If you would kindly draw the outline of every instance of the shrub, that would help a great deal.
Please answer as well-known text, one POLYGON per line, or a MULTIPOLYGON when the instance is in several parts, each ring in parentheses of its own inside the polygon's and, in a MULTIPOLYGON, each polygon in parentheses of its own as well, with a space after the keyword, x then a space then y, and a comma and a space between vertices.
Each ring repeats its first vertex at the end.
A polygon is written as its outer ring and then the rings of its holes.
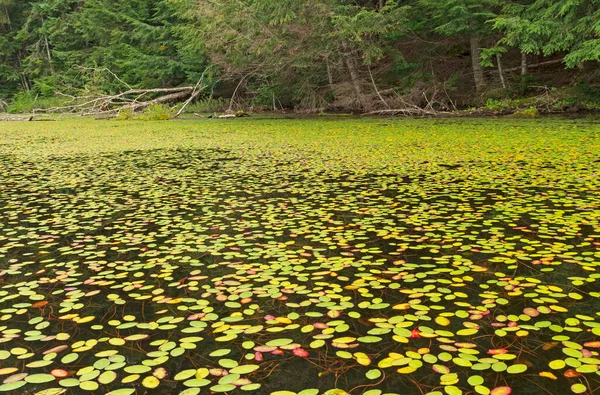
POLYGON ((135 119, 147 121, 166 120, 172 119, 176 115, 176 111, 168 105, 158 103, 156 104, 151 104, 138 115, 133 118, 135 119))
POLYGON ((504 112, 513 111, 519 108, 521 100, 519 99, 504 99, 500 100, 496 99, 488 99, 485 104, 484 109, 491 111, 498 112, 504 112))
POLYGON ((221 98, 217 99, 211 98, 207 98, 195 102, 186 107, 185 112, 188 113, 203 113, 224 112, 228 107, 230 103, 226 100, 221 98))
POLYGON ((513 117, 524 118, 537 118, 541 115, 540 114, 539 110, 534 106, 533 106, 523 110, 516 111, 513 113, 513 117))
POLYGON ((124 108, 120 111, 115 119, 118 120, 130 120, 134 119, 134 116, 133 111, 131 107, 127 107, 129 108, 124 108))
MULTIPOLYGON (((65 106, 70 99, 65 97, 57 96, 44 97, 33 91, 26 92, 21 92, 15 95, 7 109, 7 112, 12 113, 31 113, 36 111, 34 110, 45 110, 65 106)), ((72 102, 68 104, 77 104, 72 102)))

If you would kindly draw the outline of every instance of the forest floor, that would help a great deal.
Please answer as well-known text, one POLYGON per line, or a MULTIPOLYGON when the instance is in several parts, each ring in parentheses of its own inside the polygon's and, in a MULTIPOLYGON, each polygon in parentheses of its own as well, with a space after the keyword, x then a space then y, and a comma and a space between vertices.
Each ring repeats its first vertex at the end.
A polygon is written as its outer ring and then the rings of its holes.
POLYGON ((0 125, 0 392, 41 393, 45 390, 125 394, 196 394, 206 390, 229 394, 421 394, 598 393, 600 387, 600 129, 594 119, 438 119, 326 117, 305 119, 241 119, 155 122, 107 121, 71 118, 56 122, 7 122, 0 125))

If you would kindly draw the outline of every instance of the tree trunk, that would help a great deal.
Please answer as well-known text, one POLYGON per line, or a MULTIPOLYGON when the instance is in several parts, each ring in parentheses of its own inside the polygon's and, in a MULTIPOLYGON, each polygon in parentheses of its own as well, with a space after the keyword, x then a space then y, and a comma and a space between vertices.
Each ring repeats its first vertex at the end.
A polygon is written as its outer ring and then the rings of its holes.
POLYGON ((49 64, 51 74, 54 74, 54 70, 53 65, 51 52, 49 46, 47 35, 44 35, 45 44, 47 57, 49 64))
POLYGON ((12 22, 10 16, 10 14, 8 10, 6 2, 3 2, 3 3, 5 14, 6 25, 7 25, 9 30, 12 30, 12 22))
POLYGON ((497 55, 497 61, 498 71, 500 79, 503 89, 507 89, 507 87, 504 74, 500 55, 497 55))
POLYGON ((471 38, 470 43, 471 49, 471 53, 472 65, 475 83, 476 88, 477 92, 481 92, 485 87, 485 82, 483 68, 481 65, 481 52, 480 43, 478 38, 471 38))
POLYGON ((334 100, 336 99, 335 91, 333 87, 334 82, 332 73, 330 63, 328 58, 325 59, 329 87, 330 89, 330 91, 334 100))
POLYGON ((521 74, 522 76, 527 74, 528 72, 527 54, 523 52, 521 54, 521 74))
POLYGON ((363 93, 362 88, 360 76, 357 68, 353 58, 348 54, 346 57, 346 64, 350 75, 357 99, 357 100, 360 105, 364 110, 368 110, 370 107, 363 93))
MULTIPOLYGON (((49 46, 48 35, 43 36, 46 53, 51 74, 54 74, 54 68, 53 68, 51 52, 49 46)), ((44 23, 44 18, 42 16, 41 20, 43 26, 44 23)))
POLYGON ((31 87, 28 79, 25 75, 21 74, 20 73, 19 79, 20 77, 21 87, 22 87, 24 91, 30 91, 31 89, 31 87))

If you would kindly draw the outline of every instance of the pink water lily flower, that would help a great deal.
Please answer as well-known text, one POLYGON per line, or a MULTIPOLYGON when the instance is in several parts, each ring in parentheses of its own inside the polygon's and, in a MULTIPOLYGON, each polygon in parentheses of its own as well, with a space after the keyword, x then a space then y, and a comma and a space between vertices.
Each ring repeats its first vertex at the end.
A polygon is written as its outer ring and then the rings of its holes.
POLYGON ((305 358, 309 356, 309 352, 301 348, 296 348, 292 350, 292 353, 296 356, 303 358, 305 358))

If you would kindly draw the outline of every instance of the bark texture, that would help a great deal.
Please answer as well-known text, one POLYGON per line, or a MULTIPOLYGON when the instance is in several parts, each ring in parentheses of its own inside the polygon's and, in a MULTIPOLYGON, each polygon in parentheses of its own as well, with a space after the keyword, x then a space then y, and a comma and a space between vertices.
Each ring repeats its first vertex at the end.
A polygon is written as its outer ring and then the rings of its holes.
POLYGON ((485 87, 485 80, 483 68, 481 65, 481 51, 480 42, 478 38, 471 38, 470 42, 471 50, 471 56, 473 73, 474 77, 475 85, 477 92, 483 91, 485 87))

